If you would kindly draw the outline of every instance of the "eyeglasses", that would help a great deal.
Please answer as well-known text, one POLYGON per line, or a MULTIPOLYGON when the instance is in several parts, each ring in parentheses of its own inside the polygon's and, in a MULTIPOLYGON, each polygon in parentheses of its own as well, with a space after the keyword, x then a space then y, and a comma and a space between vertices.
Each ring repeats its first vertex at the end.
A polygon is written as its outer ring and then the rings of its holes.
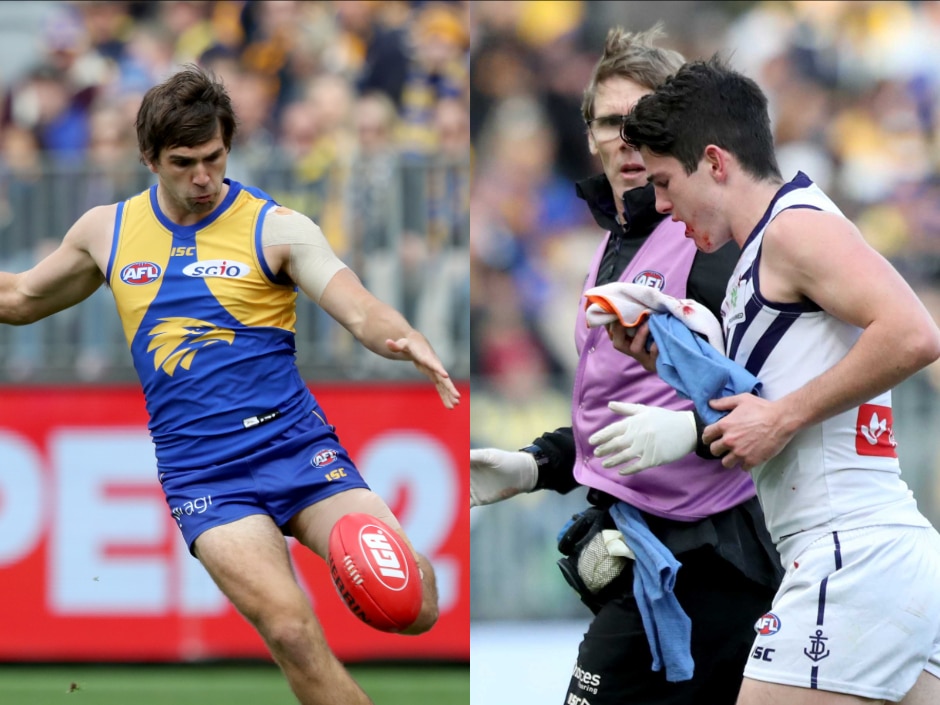
POLYGON ((585 121, 597 142, 608 142, 621 137, 621 132, 623 124, 627 116, 625 115, 609 115, 595 118, 585 121))

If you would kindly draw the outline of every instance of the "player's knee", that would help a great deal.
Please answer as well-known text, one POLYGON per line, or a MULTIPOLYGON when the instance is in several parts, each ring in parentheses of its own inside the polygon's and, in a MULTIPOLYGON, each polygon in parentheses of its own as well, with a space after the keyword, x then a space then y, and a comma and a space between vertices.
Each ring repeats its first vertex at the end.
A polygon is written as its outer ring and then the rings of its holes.
POLYGON ((262 621, 258 626, 259 631, 269 648, 277 657, 284 658, 292 661, 309 659, 310 653, 316 646, 315 639, 311 637, 315 632, 312 615, 307 614, 281 613, 270 617, 262 621))
POLYGON ((437 621, 439 616, 439 606, 435 575, 430 563, 423 555, 417 553, 417 562, 422 576, 422 601, 420 610, 417 617, 411 626, 402 631, 403 634, 410 635, 422 634, 431 629, 437 621))
POLYGON ((417 620, 412 625, 401 632, 404 635, 418 635, 426 633, 433 627, 437 620, 439 614, 436 607, 426 610, 422 609, 417 620))
POLYGON ((412 635, 425 633, 431 629, 437 621, 439 616, 439 612, 438 605, 436 603, 423 605, 418 618, 412 626, 403 633, 412 635))

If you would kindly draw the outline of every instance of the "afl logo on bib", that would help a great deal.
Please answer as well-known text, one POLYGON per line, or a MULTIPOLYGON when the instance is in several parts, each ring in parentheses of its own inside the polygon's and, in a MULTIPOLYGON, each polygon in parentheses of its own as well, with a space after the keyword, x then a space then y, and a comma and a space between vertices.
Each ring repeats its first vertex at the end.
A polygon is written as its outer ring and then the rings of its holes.
POLYGON ((650 270, 647 270, 640 273, 633 278, 633 283, 657 289, 662 290, 664 286, 664 276, 658 272, 650 270))
POLYGON ((122 282, 131 285, 144 285, 149 284, 159 279, 162 273, 161 267, 155 263, 141 261, 126 265, 120 272, 120 278, 122 282))
POLYGON ((250 267, 246 264, 237 261, 221 260, 204 260, 192 263, 186 266, 183 270, 183 274, 190 277, 201 278, 240 278, 245 276, 250 272, 250 267))

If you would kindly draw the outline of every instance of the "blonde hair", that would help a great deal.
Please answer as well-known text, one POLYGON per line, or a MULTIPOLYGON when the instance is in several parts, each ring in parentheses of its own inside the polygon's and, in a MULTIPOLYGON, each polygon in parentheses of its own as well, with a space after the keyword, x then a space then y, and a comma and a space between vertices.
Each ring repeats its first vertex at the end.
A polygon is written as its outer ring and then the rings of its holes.
POLYGON ((647 31, 630 33, 619 26, 610 29, 607 35, 602 55, 595 65, 588 85, 584 92, 581 109, 584 121, 594 118, 593 109, 598 85, 614 77, 625 78, 649 89, 653 90, 679 69, 685 62, 683 55, 677 51, 656 46, 654 42, 666 36, 661 20, 647 31))

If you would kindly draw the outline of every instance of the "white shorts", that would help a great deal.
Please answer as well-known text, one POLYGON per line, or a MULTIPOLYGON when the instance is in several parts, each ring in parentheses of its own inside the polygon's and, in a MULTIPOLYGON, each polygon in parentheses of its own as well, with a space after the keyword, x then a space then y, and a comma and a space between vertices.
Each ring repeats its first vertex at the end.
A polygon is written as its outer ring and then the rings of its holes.
POLYGON ((895 701, 901 700, 925 669, 940 678, 940 535, 932 528, 904 526, 876 526, 828 533, 811 544, 796 557, 787 557, 786 573, 769 612, 756 623, 757 636, 743 675, 749 679, 895 701))

